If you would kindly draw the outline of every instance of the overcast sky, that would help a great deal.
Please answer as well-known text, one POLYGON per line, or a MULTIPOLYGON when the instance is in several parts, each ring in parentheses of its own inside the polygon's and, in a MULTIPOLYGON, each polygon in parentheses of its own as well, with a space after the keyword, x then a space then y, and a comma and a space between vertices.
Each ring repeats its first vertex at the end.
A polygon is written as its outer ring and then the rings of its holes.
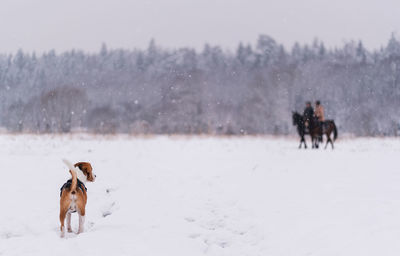
POLYGON ((29 51, 47 51, 54 48, 58 52, 74 48, 92 51, 97 51, 103 41, 111 48, 143 48, 147 46, 150 39, 155 38, 158 45, 171 48, 190 46, 201 49, 204 43, 217 44, 229 49, 234 49, 240 41, 254 43, 259 34, 268 34, 289 48, 296 41, 309 44, 316 37, 324 41, 328 47, 341 46, 346 41, 362 39, 367 48, 377 48, 386 44, 392 32, 400 37, 400 0, 256 0, 143 0, 139 1, 117 0, 0 0, 0 52, 14 52, 20 48, 29 51))

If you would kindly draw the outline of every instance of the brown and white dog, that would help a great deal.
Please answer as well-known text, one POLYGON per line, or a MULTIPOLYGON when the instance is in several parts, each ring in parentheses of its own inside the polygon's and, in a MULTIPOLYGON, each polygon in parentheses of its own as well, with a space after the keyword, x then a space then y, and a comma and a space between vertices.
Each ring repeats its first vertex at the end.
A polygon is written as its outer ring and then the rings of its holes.
POLYGON ((65 233, 64 220, 67 219, 67 228, 68 232, 72 232, 71 223, 71 213, 77 212, 79 216, 79 228, 78 233, 82 233, 84 230, 85 212, 85 208, 87 201, 87 196, 85 183, 89 181, 93 183, 96 177, 92 172, 92 167, 90 163, 86 162, 79 162, 73 165, 67 160, 62 161, 67 165, 72 176, 72 179, 69 180, 62 186, 60 196, 60 211, 61 233, 61 237, 64 237, 65 233))

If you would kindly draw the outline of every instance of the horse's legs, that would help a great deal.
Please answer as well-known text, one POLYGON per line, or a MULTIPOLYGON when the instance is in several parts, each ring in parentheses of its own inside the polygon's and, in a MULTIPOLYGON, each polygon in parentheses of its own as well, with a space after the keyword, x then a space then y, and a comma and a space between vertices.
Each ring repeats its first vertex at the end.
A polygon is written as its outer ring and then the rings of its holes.
POLYGON ((328 145, 328 143, 331 143, 332 150, 334 148, 332 139, 331 139, 329 135, 328 138, 325 148, 326 149, 328 145))
POLYGON ((317 142, 318 138, 316 136, 312 136, 312 148, 318 148, 317 142))
POLYGON ((328 144, 330 140, 330 135, 326 134, 327 136, 327 141, 325 146, 324 149, 327 149, 328 144))
MULTIPOLYGON (((300 150, 303 142, 305 143, 304 138, 304 136, 301 136, 300 145, 299 144, 299 148, 300 150)), ((306 146, 306 145, 305 144, 305 146, 306 146)))

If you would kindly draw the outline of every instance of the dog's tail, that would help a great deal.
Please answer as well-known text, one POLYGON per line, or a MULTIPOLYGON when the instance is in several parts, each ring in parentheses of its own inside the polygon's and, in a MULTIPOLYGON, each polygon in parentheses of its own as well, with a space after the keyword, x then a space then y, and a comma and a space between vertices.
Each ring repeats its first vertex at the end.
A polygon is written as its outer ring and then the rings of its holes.
POLYGON ((71 186, 70 190, 71 188, 71 193, 74 194, 76 193, 77 181, 77 175, 75 170, 70 170, 70 172, 72 176, 72 182, 71 186))
POLYGON ((77 183, 77 170, 75 166, 67 160, 65 159, 63 159, 63 162, 67 165, 70 170, 68 171, 71 173, 72 179, 71 190, 72 194, 74 194, 76 193, 77 183))

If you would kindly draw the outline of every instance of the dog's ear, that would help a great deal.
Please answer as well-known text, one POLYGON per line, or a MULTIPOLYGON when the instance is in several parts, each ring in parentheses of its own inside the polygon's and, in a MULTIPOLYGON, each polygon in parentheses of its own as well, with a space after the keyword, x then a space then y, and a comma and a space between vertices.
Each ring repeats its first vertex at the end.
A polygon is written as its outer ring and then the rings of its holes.
POLYGON ((94 181, 95 177, 92 172, 92 167, 90 163, 88 162, 79 162, 75 164, 75 167, 78 167, 87 177, 88 181, 94 181))
POLYGON ((73 167, 77 167, 82 170, 82 163, 80 162, 73 165, 75 166, 73 167))
POLYGON ((85 174, 87 173, 87 169, 84 164, 83 162, 79 162, 77 163, 73 166, 78 167, 82 172, 83 170, 84 175, 85 174))
POLYGON ((79 162, 74 165, 74 166, 79 168, 85 175, 87 175, 91 174, 92 170, 91 164, 87 162, 79 162))

